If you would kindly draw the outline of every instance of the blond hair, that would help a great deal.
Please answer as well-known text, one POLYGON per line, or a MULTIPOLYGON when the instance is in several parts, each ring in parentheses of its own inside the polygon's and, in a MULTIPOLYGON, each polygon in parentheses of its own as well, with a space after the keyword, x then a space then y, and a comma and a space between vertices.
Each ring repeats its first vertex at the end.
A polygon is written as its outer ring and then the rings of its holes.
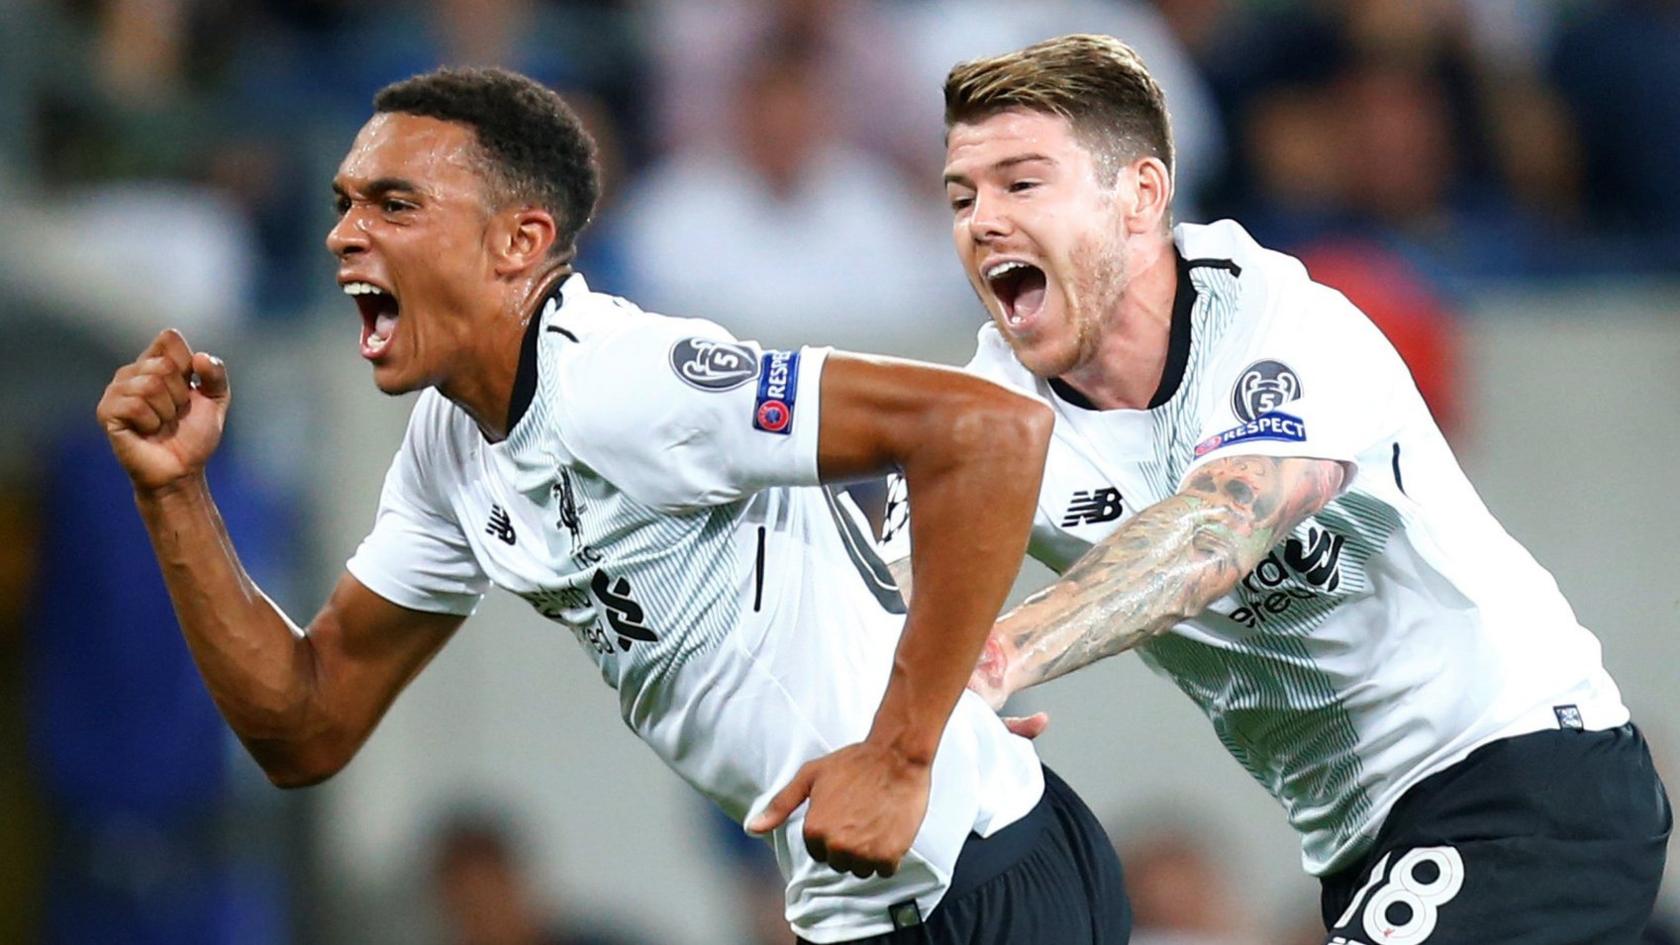
POLYGON ((1172 173, 1174 158, 1169 116, 1162 91, 1135 51, 1114 37, 1091 34, 1073 34, 1038 42, 1016 52, 958 63, 949 73, 944 88, 946 130, 960 123, 975 123, 1003 111, 1017 108, 1058 115, 1068 120, 1075 135, 1095 154, 1105 184, 1111 184, 1120 167, 1144 155, 1160 159, 1172 173))

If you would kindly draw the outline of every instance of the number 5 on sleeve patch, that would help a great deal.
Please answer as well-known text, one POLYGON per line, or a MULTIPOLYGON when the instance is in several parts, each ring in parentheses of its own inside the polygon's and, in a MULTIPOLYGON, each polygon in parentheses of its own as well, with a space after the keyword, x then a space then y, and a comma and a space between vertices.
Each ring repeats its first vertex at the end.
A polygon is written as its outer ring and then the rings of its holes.
POLYGON ((796 352, 764 351, 761 360, 757 396, 755 401, 753 424, 754 428, 769 433, 787 435, 791 433, 795 407, 800 353, 796 352))

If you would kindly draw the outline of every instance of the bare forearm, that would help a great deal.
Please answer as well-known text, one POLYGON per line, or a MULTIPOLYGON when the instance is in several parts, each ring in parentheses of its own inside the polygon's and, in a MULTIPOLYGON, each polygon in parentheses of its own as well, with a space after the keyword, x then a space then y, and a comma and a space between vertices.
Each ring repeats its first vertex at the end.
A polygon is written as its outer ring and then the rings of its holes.
POLYGON ((1051 420, 1042 407, 1011 404, 996 412, 967 411, 944 422, 940 436, 904 464, 904 473, 918 504, 911 522, 915 588, 891 677, 871 738, 885 739, 913 759, 931 760, 949 715, 966 683, 1023 557, 1039 487, 1051 420))
POLYGON ((1052 679, 1097 660, 1130 649, 1198 612, 1231 591, 1279 539, 1336 495, 1344 472, 1337 463, 1319 460, 1240 457, 1207 466, 1187 483, 1184 491, 1142 511, 1072 565, 1055 585, 1033 596, 1000 620, 993 636, 1000 655, 990 668, 1002 678, 993 681, 1006 694, 1052 679))
POLYGON ((163 492, 136 492, 136 504, 145 523, 186 642, 214 700, 234 731, 246 740, 275 738, 299 727, 314 669, 308 643, 299 630, 262 592, 242 567, 202 476, 163 492))

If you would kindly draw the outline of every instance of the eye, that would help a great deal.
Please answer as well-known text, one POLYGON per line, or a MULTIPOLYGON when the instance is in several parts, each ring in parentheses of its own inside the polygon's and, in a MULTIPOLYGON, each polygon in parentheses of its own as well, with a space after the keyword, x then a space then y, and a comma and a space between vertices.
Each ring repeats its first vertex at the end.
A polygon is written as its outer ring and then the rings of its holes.
POLYGON ((382 202, 382 208, 385 213, 394 214, 413 209, 414 205, 406 201, 393 198, 388 198, 382 202))
POLYGON ((1013 193, 1020 193, 1038 187, 1040 182, 1028 179, 1013 181, 1008 188, 1008 192, 1013 193))
POLYGON ((953 212, 959 212, 972 206, 974 199, 972 196, 955 196, 948 199, 953 212))
POLYGON ((346 196, 341 194, 335 196, 333 200, 333 205, 336 215, 341 216, 345 215, 349 211, 352 201, 346 196))

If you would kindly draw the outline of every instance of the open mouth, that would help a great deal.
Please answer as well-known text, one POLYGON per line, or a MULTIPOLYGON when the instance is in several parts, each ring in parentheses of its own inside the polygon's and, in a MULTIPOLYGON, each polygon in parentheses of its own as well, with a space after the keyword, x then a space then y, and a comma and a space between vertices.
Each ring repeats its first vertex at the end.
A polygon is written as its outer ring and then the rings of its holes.
POLYGON ((381 356, 389 345, 399 319, 400 306, 394 295, 385 289, 368 282, 350 282, 343 285, 344 293, 352 297, 359 309, 363 324, 360 347, 363 357, 371 359, 381 356))
POLYGON ((1001 304, 1006 323, 1012 327, 1021 326, 1042 309, 1046 297, 1047 278, 1043 270, 1032 264, 1016 260, 997 263, 987 270, 985 276, 988 285, 1001 304))

